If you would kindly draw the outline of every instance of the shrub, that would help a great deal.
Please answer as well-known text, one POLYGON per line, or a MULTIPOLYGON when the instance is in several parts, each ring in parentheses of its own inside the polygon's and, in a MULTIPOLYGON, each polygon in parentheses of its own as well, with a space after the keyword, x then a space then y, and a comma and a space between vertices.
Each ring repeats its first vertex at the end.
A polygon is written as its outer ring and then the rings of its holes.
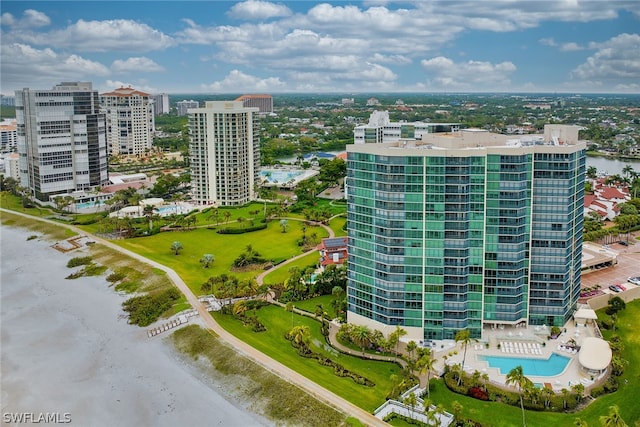
POLYGON ((75 257, 69 260, 66 267, 70 268, 77 267, 83 265, 87 265, 91 263, 92 263, 92 259, 89 255, 85 257, 75 257))
POLYGON ((119 281, 123 280, 126 276, 124 273, 120 272, 114 272, 107 276, 106 280, 111 283, 119 282, 119 281))
POLYGON ((129 323, 141 326, 147 326, 154 322, 178 300, 181 296, 180 292, 175 288, 171 288, 159 293, 139 296, 128 299, 123 304, 123 309, 129 313, 129 323))
POLYGON ((476 399, 487 401, 489 400, 489 396, 485 390, 479 387, 470 387, 468 390, 467 394, 471 397, 475 398, 476 399))

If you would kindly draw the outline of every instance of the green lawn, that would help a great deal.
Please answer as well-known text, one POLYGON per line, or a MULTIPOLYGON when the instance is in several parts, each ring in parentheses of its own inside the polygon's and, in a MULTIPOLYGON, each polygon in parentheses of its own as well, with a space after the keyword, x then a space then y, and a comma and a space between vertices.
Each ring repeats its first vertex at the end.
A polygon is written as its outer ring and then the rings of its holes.
POLYGON ((332 307, 331 303, 336 297, 332 295, 322 295, 314 298, 302 301, 297 301, 293 303, 295 307, 309 312, 314 314, 317 305, 322 304, 324 311, 328 314, 329 318, 334 319, 336 316, 335 312, 332 307))
POLYGON ((265 284, 273 284, 282 283, 289 278, 289 270, 293 267, 297 267, 303 270, 307 267, 317 265, 320 257, 319 252, 315 251, 292 262, 285 265, 279 266, 271 272, 265 276, 263 280, 265 284))
POLYGON ((347 400, 368 411, 373 411, 385 401, 385 396, 392 388, 390 375, 400 375, 401 369, 395 363, 366 361, 359 358, 341 354, 329 347, 320 333, 320 323, 314 319, 289 313, 279 306, 271 305, 257 310, 258 319, 268 328, 265 332, 255 333, 231 316, 218 313, 211 313, 218 323, 234 335, 276 360, 347 400), (348 369, 368 378, 376 384, 373 388, 358 385, 351 379, 334 376, 332 368, 320 365, 315 359, 302 358, 283 336, 292 329, 292 317, 294 325, 308 325, 313 336, 311 344, 313 350, 324 354, 348 369))
MULTIPOLYGON (((301 223, 292 221, 287 232, 283 234, 277 221, 268 222, 268 229, 242 234, 228 234, 222 235, 213 230, 203 228, 186 231, 164 232, 152 236, 113 241, 117 244, 169 267, 175 270, 197 295, 201 293, 200 287, 209 277, 222 274, 234 274, 241 278, 256 277, 262 270, 257 270, 234 273, 230 271, 233 261, 250 245, 264 257, 276 261, 288 259, 303 252, 296 242, 302 237, 301 223), (207 269, 203 268, 199 261, 205 253, 214 254, 215 262, 207 269), (171 250, 171 245, 175 241, 182 242, 183 248, 177 256, 171 250)), ((320 237, 326 237, 327 233, 323 228, 307 226, 306 234, 314 232, 320 237)))

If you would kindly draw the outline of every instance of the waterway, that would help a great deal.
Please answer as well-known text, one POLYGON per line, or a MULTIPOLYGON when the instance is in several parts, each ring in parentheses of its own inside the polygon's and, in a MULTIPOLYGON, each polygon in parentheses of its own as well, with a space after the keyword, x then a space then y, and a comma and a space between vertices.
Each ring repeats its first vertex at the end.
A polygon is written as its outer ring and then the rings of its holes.
POLYGON ((598 173, 609 175, 614 175, 616 174, 623 175, 622 169, 629 165, 638 173, 640 173, 640 160, 624 160, 601 157, 587 157, 586 163, 587 168, 591 166, 596 167, 598 173))

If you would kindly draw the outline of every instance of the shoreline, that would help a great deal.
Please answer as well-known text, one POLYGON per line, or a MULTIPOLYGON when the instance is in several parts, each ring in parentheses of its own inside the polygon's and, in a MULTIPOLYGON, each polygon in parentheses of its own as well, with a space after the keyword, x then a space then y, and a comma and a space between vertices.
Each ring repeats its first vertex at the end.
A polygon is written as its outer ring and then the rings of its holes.
POLYGON ((2 270, 0 292, 1 313, 2 413, 48 413, 69 414, 72 423, 83 425, 148 425, 207 424, 255 426, 274 425, 271 421, 251 412, 250 402, 234 400, 232 384, 218 382, 174 347, 169 334, 149 340, 145 328, 129 325, 123 316, 121 304, 128 297, 120 295, 110 287, 104 275, 70 280, 64 278, 76 269, 66 268, 66 262, 74 256, 88 255, 89 249, 81 248, 62 253, 53 248, 55 240, 41 233, 16 226, 2 224, 2 270), (38 235, 37 239, 27 240, 29 235, 38 235))

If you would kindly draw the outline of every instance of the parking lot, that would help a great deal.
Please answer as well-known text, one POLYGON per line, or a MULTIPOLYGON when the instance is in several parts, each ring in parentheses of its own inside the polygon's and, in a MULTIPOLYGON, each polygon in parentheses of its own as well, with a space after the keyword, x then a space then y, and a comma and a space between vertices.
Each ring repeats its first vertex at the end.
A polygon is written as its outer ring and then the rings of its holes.
POLYGON ((582 275, 581 282, 582 288, 592 287, 598 284, 604 293, 615 293, 609 289, 609 285, 620 284, 628 288, 636 286, 626 281, 630 277, 640 276, 640 242, 636 241, 630 241, 630 245, 626 246, 617 243, 609 245, 609 249, 618 253, 617 259, 617 263, 614 267, 605 268, 582 275))

